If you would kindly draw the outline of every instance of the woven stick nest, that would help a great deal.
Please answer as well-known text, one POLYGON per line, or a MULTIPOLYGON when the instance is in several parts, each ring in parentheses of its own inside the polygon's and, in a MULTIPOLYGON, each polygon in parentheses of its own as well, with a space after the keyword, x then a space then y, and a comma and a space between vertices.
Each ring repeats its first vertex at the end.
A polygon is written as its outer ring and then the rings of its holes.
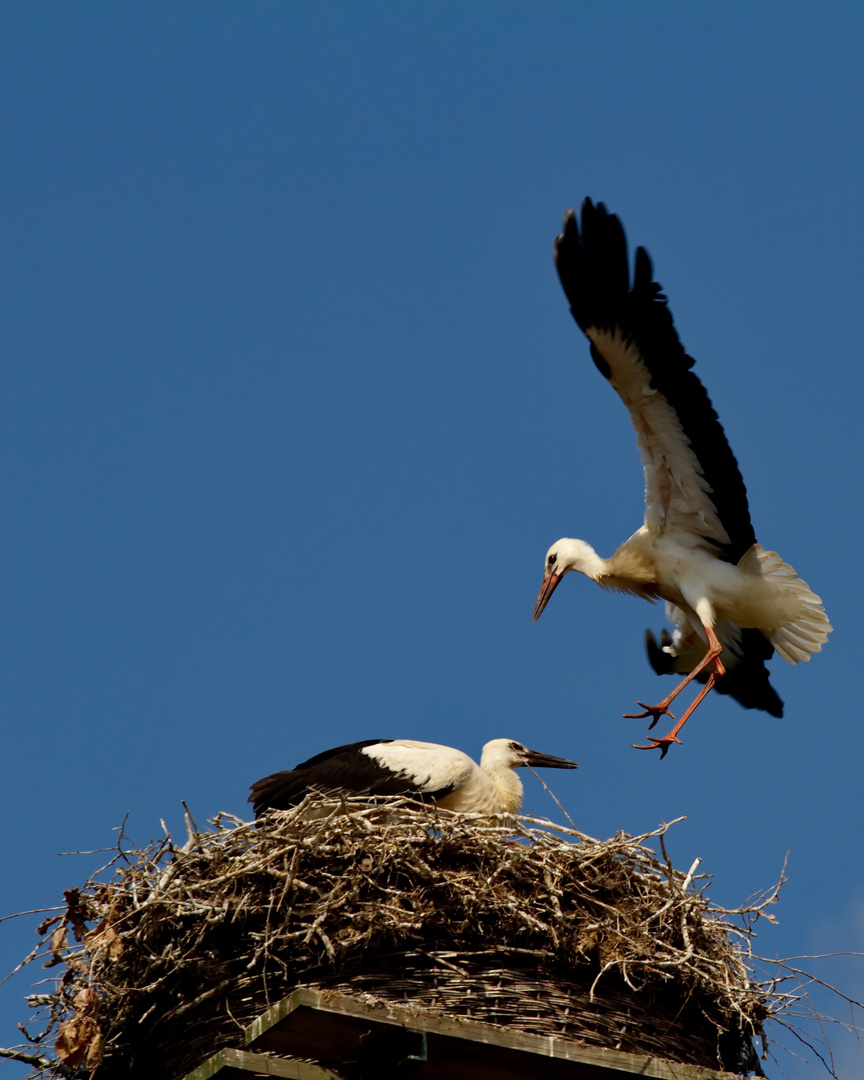
POLYGON ((221 1047, 237 1043, 241 1028, 298 986, 323 987, 494 1023, 519 1031, 580 1039, 588 1043, 746 1074, 760 1071, 755 1045, 780 997, 753 978, 748 957, 753 920, 776 898, 776 889, 740 912, 713 908, 705 895, 706 877, 676 872, 666 857, 662 830, 634 838, 621 834, 603 842, 536 820, 463 815, 398 800, 382 806, 348 798, 336 809, 312 795, 294 811, 272 814, 258 826, 222 815, 178 850, 169 838, 138 851, 123 850, 82 888, 67 891, 65 913, 40 925, 41 954, 61 970, 55 991, 30 1000, 49 1015, 28 1056, 38 1071, 101 1080, 180 1077, 221 1047), (647 846, 659 837, 662 858, 647 846))

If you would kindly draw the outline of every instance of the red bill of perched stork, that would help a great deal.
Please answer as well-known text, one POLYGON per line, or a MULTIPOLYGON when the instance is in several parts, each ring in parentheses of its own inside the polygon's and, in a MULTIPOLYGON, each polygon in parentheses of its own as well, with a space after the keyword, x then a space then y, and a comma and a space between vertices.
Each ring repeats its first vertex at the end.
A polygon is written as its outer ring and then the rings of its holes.
POLYGON ((592 359, 628 408, 636 433, 646 481, 645 523, 606 560, 580 539, 561 539, 547 551, 542 584, 532 617, 536 622, 564 574, 576 569, 603 587, 653 600, 663 598, 675 635, 664 632, 660 647, 648 632, 649 660, 657 673, 679 673, 687 676, 657 705, 638 704, 644 711, 631 718, 652 718, 651 729, 664 714, 677 696, 694 679, 705 684, 674 726, 663 738, 648 736, 647 749, 659 748, 663 758, 689 717, 711 689, 730 694, 744 706, 782 716, 782 703, 770 683, 765 663, 775 650, 792 665, 821 650, 832 628, 818 598, 788 564, 756 542, 742 476, 704 387, 691 369, 694 362, 681 345, 664 295, 653 277, 652 263, 644 248, 637 248, 632 285, 625 234, 618 218, 587 199, 583 202, 581 229, 571 209, 555 247, 556 267, 576 322, 589 339, 592 359))
POLYGON ((250 798, 257 816, 269 809, 286 810, 299 803, 309 791, 338 794, 384 796, 404 795, 454 811, 512 815, 522 804, 523 786, 514 769, 524 766, 575 770, 577 763, 528 749, 520 743, 509 739, 496 739, 484 745, 479 766, 463 752, 445 745, 409 740, 367 740, 327 750, 288 770, 263 778, 252 785, 250 798))

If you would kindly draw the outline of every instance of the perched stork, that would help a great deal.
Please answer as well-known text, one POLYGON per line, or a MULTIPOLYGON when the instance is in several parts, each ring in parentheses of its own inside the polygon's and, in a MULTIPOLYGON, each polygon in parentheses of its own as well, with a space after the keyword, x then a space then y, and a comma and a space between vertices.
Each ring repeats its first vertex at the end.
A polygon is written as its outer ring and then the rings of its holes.
POLYGON ((367 740, 327 750, 288 770, 263 778, 252 785, 250 798, 257 816, 269 809, 286 810, 299 803, 309 791, 355 795, 390 796, 403 795, 456 811, 496 814, 516 813, 522 804, 523 786, 514 769, 525 766, 549 768, 574 769, 579 766, 575 762, 528 749, 517 741, 497 738, 484 746, 479 766, 463 752, 444 745, 408 740, 367 740))
POLYGON ((648 736, 647 749, 659 748, 663 758, 689 716, 712 688, 733 695, 742 705, 782 716, 782 703, 770 683, 765 664, 775 650, 792 665, 821 650, 831 629, 820 600, 788 564, 756 542, 742 476, 703 385, 691 370, 694 362, 681 345, 664 295, 653 277, 652 263, 644 247, 637 248, 632 285, 625 234, 618 218, 588 199, 583 203, 581 230, 571 209, 555 245, 556 268, 576 322, 589 339, 592 359, 628 408, 636 432, 646 480, 645 524, 606 560, 580 539, 561 539, 549 549, 533 618, 536 622, 563 575, 575 569, 603 587, 653 600, 662 598, 675 631, 671 637, 664 631, 660 646, 649 631, 648 656, 656 672, 687 675, 668 696, 631 718, 652 718, 650 729, 667 713, 672 702, 693 679, 705 683, 673 728, 662 738, 648 736))

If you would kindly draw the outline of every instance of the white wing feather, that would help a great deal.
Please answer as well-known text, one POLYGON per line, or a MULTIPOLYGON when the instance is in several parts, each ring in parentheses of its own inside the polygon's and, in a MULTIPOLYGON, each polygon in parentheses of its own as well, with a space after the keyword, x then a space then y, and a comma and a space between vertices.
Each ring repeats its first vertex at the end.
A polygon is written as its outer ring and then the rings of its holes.
POLYGON ((438 744, 406 740, 399 740, 389 743, 380 743, 364 748, 361 752, 391 771, 403 775, 422 792, 434 792, 449 788, 459 789, 465 785, 479 768, 469 756, 454 748, 438 744))
POLYGON ((636 433, 645 476, 645 526, 652 535, 673 534, 679 542, 686 545, 688 535, 692 545, 717 554, 712 545, 704 543, 704 537, 728 545, 729 537, 718 516, 717 509, 711 498, 711 490, 676 414, 663 394, 651 387, 650 374, 635 343, 625 341, 620 331, 606 331, 591 327, 585 332, 610 367, 609 380, 627 407, 636 433))

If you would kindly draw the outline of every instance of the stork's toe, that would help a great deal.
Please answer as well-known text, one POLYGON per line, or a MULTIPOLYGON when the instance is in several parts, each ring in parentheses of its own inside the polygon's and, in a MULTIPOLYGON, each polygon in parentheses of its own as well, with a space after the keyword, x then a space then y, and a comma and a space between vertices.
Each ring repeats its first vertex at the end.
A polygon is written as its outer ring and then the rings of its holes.
POLYGON ((648 736, 649 745, 630 744, 634 748, 646 750, 657 749, 661 749, 661 760, 665 757, 669 749, 673 743, 681 744, 681 740, 671 733, 661 738, 648 736))
POLYGON ((642 719, 650 717, 653 719, 649 725, 649 730, 655 726, 661 716, 667 715, 674 721, 675 717, 668 709, 667 704, 662 702, 656 705, 650 706, 638 700, 637 703, 644 711, 637 714, 622 714, 624 718, 642 719))

